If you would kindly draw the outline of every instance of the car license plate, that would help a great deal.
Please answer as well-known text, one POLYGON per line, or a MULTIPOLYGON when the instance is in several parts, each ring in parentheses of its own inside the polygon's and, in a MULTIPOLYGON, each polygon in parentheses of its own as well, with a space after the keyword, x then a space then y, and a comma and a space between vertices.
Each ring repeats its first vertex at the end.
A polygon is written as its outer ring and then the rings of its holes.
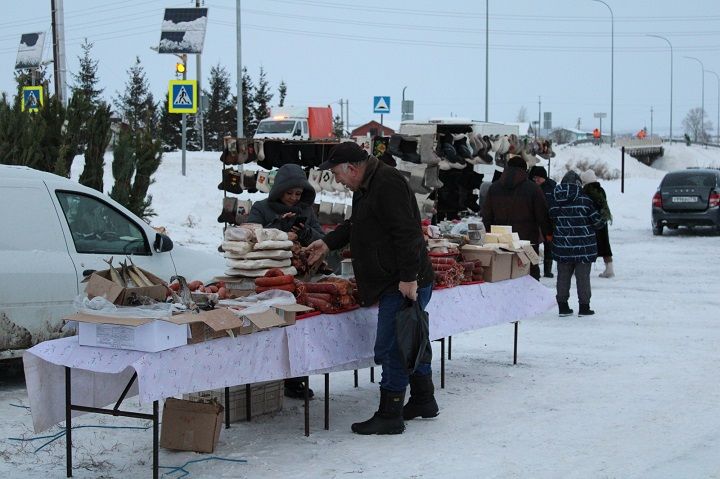
POLYGON ((675 203, 692 203, 696 202, 697 198, 693 196, 676 196, 672 197, 672 202, 675 203))

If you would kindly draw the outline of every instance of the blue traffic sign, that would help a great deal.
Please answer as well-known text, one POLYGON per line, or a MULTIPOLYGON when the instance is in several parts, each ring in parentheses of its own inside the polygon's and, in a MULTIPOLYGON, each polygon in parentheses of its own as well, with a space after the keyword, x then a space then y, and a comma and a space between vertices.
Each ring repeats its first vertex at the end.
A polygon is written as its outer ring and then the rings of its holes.
POLYGON ((381 114, 386 113, 390 113, 390 96, 374 96, 373 105, 374 113, 379 113, 381 114))
POLYGON ((169 83, 168 93, 169 97, 168 106, 169 113, 197 113, 197 80, 171 80, 169 83))
POLYGON ((40 106, 43 104, 43 86, 27 86, 22 88, 21 110, 24 111, 35 112, 39 111, 40 106))

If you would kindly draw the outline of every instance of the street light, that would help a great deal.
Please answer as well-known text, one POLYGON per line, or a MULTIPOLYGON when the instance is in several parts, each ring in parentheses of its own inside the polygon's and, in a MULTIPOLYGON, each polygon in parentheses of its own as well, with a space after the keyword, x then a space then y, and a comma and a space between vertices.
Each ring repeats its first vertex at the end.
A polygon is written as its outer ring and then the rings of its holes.
POLYGON ((691 59, 696 61, 700 64, 701 68, 701 116, 700 129, 702 136, 701 141, 705 140, 704 139, 704 117, 705 113, 704 106, 704 73, 705 71, 703 63, 697 58, 688 56, 684 56, 684 58, 691 59))
POLYGON ((610 143, 612 147, 614 138, 613 128, 614 110, 614 17, 613 12, 611 8, 605 1, 601 0, 591 0, 603 4, 608 8, 610 12, 611 18, 611 94, 610 117, 610 143))
POLYGON ((661 39, 667 42, 670 48, 670 132, 669 134, 670 144, 672 144, 672 130, 673 108, 673 48, 671 42, 666 38, 664 36, 652 34, 648 34, 647 36, 661 39))
POLYGON ((486 55, 485 70, 485 122, 487 123, 489 120, 488 110, 489 98, 489 0, 486 0, 486 47, 485 51, 486 55))
POLYGON ((717 128, 717 141, 719 145, 720 143, 720 77, 716 72, 712 71, 706 70, 707 73, 712 73, 716 78, 718 85, 718 107, 717 128))

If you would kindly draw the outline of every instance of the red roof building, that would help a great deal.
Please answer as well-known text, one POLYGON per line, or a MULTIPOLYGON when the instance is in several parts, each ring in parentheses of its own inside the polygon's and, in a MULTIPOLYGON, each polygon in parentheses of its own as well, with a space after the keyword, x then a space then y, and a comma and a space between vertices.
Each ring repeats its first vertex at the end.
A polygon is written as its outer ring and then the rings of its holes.
POLYGON ((382 130, 382 136, 389 136, 395 133, 394 130, 384 125, 381 126, 379 122, 373 120, 356 128, 351 132, 350 137, 358 137, 367 136, 369 132, 371 136, 379 136, 382 130))

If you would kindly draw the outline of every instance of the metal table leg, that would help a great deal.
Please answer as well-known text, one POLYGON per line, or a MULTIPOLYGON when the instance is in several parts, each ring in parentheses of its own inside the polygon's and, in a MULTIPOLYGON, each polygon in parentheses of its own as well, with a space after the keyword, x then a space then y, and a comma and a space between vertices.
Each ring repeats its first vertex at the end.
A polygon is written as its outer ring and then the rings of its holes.
POLYGON ((519 322, 515 321, 517 322, 514 322, 514 344, 513 361, 513 365, 517 365, 517 354, 518 334, 518 326, 519 322))
POLYGON ((226 386, 224 389, 224 393, 225 401, 224 399, 225 407, 225 429, 230 428, 230 413, 229 392, 229 387, 226 386))
POLYGON ((305 435, 306 437, 310 435, 309 416, 309 376, 305 376, 304 379, 305 386, 304 391, 304 417, 305 435))
POLYGON ((448 361, 452 359, 452 336, 448 336, 448 358, 447 356, 448 361))
POLYGON ((325 405, 324 412, 325 416, 324 421, 325 419, 324 426, 325 430, 329 430, 329 377, 329 373, 324 373, 325 379, 325 405))
POLYGON ((374 367, 371 367, 370 370, 370 382, 373 383, 375 382, 374 371, 374 367))
POLYGON ((443 339, 440 339, 441 347, 441 389, 445 389, 445 338, 441 338, 443 339))
POLYGON ((72 477, 72 429, 71 416, 72 418, 71 409, 71 368, 65 366, 65 397, 66 431, 66 473, 67 477, 72 477))
POLYGON ((246 388, 246 418, 247 422, 251 421, 252 406, 251 395, 252 385, 247 383, 246 388))
POLYGON ((356 368, 354 371, 354 387, 356 388, 358 387, 358 383, 359 377, 358 371, 356 368))

